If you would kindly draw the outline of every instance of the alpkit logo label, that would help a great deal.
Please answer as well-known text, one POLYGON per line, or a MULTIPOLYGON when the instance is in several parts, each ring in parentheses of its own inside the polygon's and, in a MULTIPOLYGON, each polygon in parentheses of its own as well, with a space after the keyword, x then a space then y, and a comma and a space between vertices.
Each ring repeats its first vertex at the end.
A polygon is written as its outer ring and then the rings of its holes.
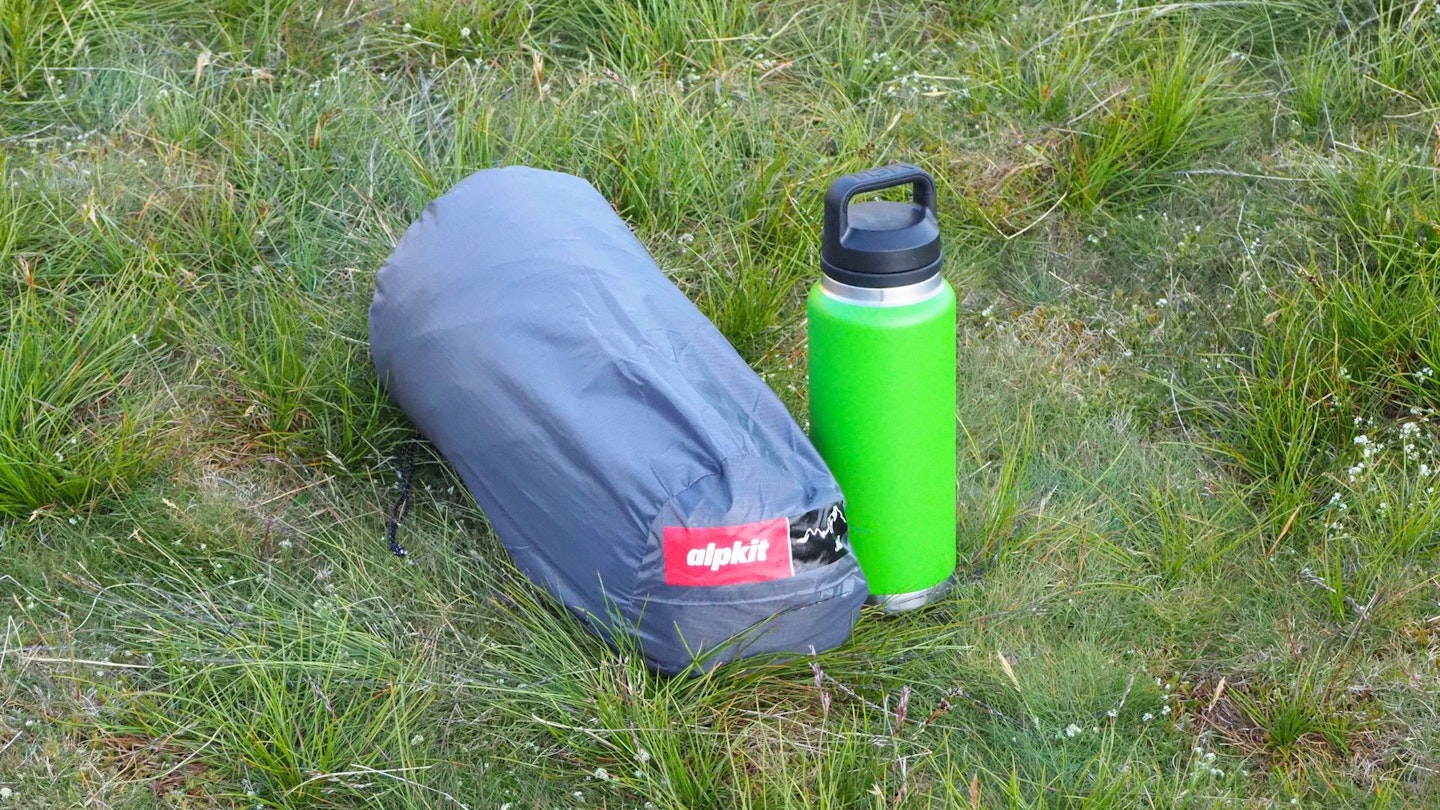
POLYGON ((663 531, 663 550, 666 584, 682 586, 718 586, 768 581, 793 576, 788 519, 782 517, 773 520, 730 526, 701 528, 665 527, 663 531))

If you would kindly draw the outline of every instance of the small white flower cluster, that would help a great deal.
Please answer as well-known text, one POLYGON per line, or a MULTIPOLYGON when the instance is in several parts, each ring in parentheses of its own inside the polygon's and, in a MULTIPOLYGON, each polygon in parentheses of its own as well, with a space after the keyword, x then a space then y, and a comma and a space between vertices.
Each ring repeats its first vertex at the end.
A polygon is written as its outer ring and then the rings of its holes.
POLYGON ((683 93, 688 87, 692 87, 702 79, 701 75, 697 72, 692 71, 681 77, 677 78, 675 82, 677 91, 683 93))
POLYGON ((1215 764, 1217 756, 1213 751, 1206 751, 1200 747, 1196 747, 1192 751, 1196 756, 1192 763, 1190 777, 1192 781, 1206 776, 1215 777, 1223 777, 1226 772, 1215 764))
POLYGON ((950 97, 960 99, 970 98, 969 87, 962 86, 952 88, 942 84, 945 79, 916 72, 912 72, 887 83, 884 92, 890 98, 903 99, 950 97))
POLYGON ((1367 434, 1359 434, 1352 439, 1352 443, 1360 448, 1362 460, 1347 469, 1348 480, 1353 483, 1357 481, 1369 464, 1374 459, 1385 449, 1386 445, 1381 442, 1372 442, 1367 434))
POLYGON ((862 60, 862 65, 868 67, 872 66, 889 70, 893 73, 897 66, 897 62, 889 50, 870 54, 862 60))
POLYGON ((1326 505, 1330 513, 1326 527, 1327 538, 1331 540, 1351 540, 1400 531, 1396 521, 1407 521, 1436 509, 1434 477, 1440 473, 1440 438, 1427 431, 1434 410, 1411 407, 1407 421, 1376 426, 1376 419, 1357 416, 1353 419, 1356 427, 1365 426, 1368 431, 1352 437, 1352 447, 1357 448, 1359 457, 1346 468, 1342 486, 1331 495, 1326 505), (1400 454, 1384 452, 1391 444, 1398 444, 1400 454))

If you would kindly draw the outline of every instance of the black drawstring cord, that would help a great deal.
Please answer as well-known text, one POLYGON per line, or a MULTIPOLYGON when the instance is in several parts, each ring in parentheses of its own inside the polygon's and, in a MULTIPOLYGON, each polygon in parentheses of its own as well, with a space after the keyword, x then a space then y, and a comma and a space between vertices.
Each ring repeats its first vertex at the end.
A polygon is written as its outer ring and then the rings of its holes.
POLYGON ((418 433, 407 442, 400 453, 399 468, 401 492, 391 509, 387 522, 387 538, 390 552, 397 557, 404 558, 408 556, 408 552, 399 542, 397 536, 400 522, 409 511, 411 504, 411 482, 413 474, 415 450, 420 438, 418 433))

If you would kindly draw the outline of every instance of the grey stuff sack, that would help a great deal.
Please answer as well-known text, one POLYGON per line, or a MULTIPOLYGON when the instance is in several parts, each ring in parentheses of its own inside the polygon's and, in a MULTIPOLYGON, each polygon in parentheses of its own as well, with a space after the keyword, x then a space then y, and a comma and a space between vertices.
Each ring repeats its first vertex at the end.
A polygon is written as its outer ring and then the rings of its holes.
POLYGON ((847 640, 868 590, 847 541, 841 492, 823 461, 777 397, 683 293, 668 280, 609 204, 588 182, 574 176, 522 167, 480 170, 428 206, 381 268, 370 314, 370 345, 381 379, 408 416, 460 474, 520 570, 613 644, 635 642, 650 666, 664 673, 697 672, 739 657, 823 651, 847 640))

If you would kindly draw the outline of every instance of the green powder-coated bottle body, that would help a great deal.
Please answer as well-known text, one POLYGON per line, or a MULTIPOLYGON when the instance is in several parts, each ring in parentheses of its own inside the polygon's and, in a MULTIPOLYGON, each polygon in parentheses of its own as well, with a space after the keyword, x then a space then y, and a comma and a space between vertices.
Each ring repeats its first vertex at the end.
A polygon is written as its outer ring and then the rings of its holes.
POLYGON ((936 275, 928 290, 888 290, 900 303, 847 300, 845 284, 816 283, 808 298, 809 368, 812 437, 844 492, 850 541, 876 600, 920 596, 947 583, 956 566, 956 296, 949 284, 936 275))

